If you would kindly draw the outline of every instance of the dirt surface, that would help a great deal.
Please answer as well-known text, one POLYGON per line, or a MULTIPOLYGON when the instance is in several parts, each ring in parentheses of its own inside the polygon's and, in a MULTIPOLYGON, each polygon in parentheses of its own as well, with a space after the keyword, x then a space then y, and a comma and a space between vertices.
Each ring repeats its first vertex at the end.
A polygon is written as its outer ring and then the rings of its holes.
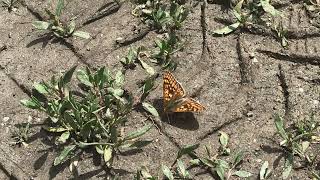
MULTIPOLYGON (((279 2, 286 5, 278 8, 283 14, 283 23, 289 30, 289 47, 285 50, 276 39, 267 32, 262 34, 245 30, 223 37, 213 37, 207 32, 224 26, 214 18, 232 17, 231 13, 224 10, 220 4, 209 3, 204 10, 198 5, 188 17, 180 33, 187 42, 183 51, 176 53, 174 58, 178 61, 178 67, 174 73, 176 77, 184 86, 189 95, 196 93, 196 97, 206 108, 205 112, 197 114, 178 114, 170 118, 171 122, 156 120, 155 125, 143 138, 155 140, 141 152, 117 156, 113 171, 123 179, 131 179, 138 168, 146 165, 153 174, 161 174, 160 164, 171 165, 180 147, 189 144, 200 143, 200 148, 196 151, 200 156, 205 154, 204 144, 211 146, 213 151, 218 151, 218 131, 223 131, 229 134, 231 139, 230 145, 231 151, 246 150, 246 156, 241 168, 254 174, 253 179, 257 179, 260 167, 264 161, 269 161, 273 169, 273 173, 270 179, 278 179, 281 175, 284 162, 283 155, 279 146, 279 138, 276 134, 273 117, 274 113, 280 113, 285 119, 287 124, 304 119, 314 112, 317 118, 319 114, 319 67, 320 63, 319 48, 320 30, 310 24, 302 2, 292 0, 279 2), (161 132, 159 128, 160 123, 163 127, 161 132)), ((74 65, 95 67, 106 66, 113 71, 121 68, 120 59, 125 56, 130 46, 134 47, 143 46, 152 47, 156 37, 160 35, 153 31, 130 45, 119 47, 115 46, 115 39, 135 36, 134 29, 141 27, 139 19, 131 15, 133 5, 126 2, 119 6, 114 2, 106 0, 79 1, 69 0, 64 12, 66 17, 77 17, 76 21, 84 31, 88 32, 93 36, 89 41, 71 37, 65 42, 49 41, 31 26, 31 22, 44 16, 43 7, 47 4, 40 0, 36 0, 19 7, 15 12, 10 13, 5 10, 0 11, 0 120, 0 179, 16 178, 21 179, 67 179, 73 177, 67 165, 52 167, 53 159, 57 153, 46 134, 39 126, 43 120, 44 116, 21 106, 19 101, 29 95, 34 82, 46 80, 53 75, 65 71, 74 65), (33 134, 31 143, 25 148, 10 145, 14 124, 31 121, 33 134), (105 13, 97 18, 97 11, 102 8, 105 13)), ((79 179, 105 179, 108 173, 102 166, 100 160, 96 160, 90 154, 79 162, 79 179)), ((127 89, 138 91, 137 81, 144 79, 148 74, 138 66, 135 70, 128 70, 126 74, 127 89)), ((129 131, 141 127, 150 121, 139 112, 133 112, 124 131, 129 131)), ((150 94, 148 101, 156 104, 156 108, 161 108, 158 102, 162 97, 162 78, 157 78, 157 89, 150 94)), ((204 169, 195 168, 190 171, 196 179, 212 179, 213 177, 204 169)), ((307 170, 303 168, 293 171, 292 179, 308 179, 307 170)), ((320 150, 319 146, 313 153, 317 154, 320 150)), ((191 159, 185 158, 186 162, 191 159)))

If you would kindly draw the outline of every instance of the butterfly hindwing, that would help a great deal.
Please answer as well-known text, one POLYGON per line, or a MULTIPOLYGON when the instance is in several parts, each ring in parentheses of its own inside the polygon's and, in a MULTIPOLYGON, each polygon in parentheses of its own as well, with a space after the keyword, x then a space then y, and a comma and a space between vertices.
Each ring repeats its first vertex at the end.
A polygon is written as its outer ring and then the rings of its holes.
POLYGON ((165 107, 168 103, 169 102, 175 101, 175 100, 183 98, 185 96, 185 92, 182 86, 174 77, 171 73, 167 71, 164 75, 163 78, 163 97, 164 105, 165 107))
POLYGON ((206 109, 205 108, 205 107, 195 100, 191 98, 184 98, 180 101, 182 102, 171 111, 176 112, 200 112, 206 109))

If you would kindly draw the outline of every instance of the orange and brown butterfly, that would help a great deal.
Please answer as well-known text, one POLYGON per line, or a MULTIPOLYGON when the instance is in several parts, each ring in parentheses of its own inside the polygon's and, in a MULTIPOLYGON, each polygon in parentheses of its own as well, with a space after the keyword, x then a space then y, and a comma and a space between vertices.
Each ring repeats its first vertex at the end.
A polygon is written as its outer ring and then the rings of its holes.
POLYGON ((187 97, 184 89, 180 83, 174 78, 173 74, 167 71, 166 71, 163 76, 163 101, 164 111, 165 113, 172 112, 200 112, 206 109, 205 108, 205 107, 195 100, 191 98, 187 97))

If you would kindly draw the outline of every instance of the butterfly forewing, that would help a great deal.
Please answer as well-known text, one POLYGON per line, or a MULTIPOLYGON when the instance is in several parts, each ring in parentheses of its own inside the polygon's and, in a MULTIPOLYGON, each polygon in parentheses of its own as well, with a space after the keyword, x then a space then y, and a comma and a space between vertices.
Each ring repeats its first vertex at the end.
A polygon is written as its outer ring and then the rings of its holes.
POLYGON ((195 100, 191 98, 184 98, 180 101, 182 102, 171 111, 176 112, 200 112, 206 109, 205 108, 205 107, 195 100))
POLYGON ((163 77, 163 98, 165 108, 166 106, 169 102, 172 102, 182 98, 185 96, 185 92, 182 86, 181 85, 174 77, 170 72, 165 72, 164 76, 163 77))

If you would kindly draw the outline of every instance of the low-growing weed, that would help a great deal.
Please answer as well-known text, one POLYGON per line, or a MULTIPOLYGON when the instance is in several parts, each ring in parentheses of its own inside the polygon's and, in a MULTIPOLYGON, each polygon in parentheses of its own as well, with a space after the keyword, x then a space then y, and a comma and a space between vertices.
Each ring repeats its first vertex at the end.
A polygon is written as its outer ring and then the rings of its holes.
POLYGON ((20 2, 18 1, 20 0, 2 0, 1 3, 3 5, 0 5, 8 10, 8 12, 11 12, 15 10, 20 2))
POLYGON ((61 150, 60 154, 54 159, 54 165, 58 165, 75 156, 84 148, 94 147, 97 153, 101 154, 107 166, 111 166, 114 157, 117 153, 133 149, 139 149, 152 142, 148 140, 138 140, 136 139, 146 133, 151 127, 151 125, 147 125, 137 131, 131 132, 126 135, 120 134, 120 129, 126 121, 133 107, 133 99, 129 92, 123 91, 124 79, 124 75, 120 70, 114 75, 107 69, 103 67, 94 72, 87 68, 85 70, 79 69, 77 72, 77 78, 83 90, 82 92, 71 90, 70 83, 77 67, 73 67, 57 79, 54 75, 49 82, 44 82, 33 84, 37 93, 33 94, 29 100, 22 100, 21 103, 26 107, 40 111, 48 115, 48 120, 45 129, 57 136, 56 143, 61 150))
POLYGON ((279 145, 284 148, 286 154, 285 161, 284 170, 282 176, 284 180, 289 177, 293 168, 295 157, 297 156, 304 161, 306 166, 313 166, 317 157, 318 156, 307 153, 307 151, 310 147, 310 144, 314 142, 315 140, 319 139, 319 122, 316 122, 313 115, 308 119, 299 122, 294 125, 293 129, 289 130, 285 127, 283 119, 279 115, 275 115, 275 123, 278 134, 281 136, 282 140, 279 145))
POLYGON ((50 11, 49 9, 45 9, 45 10, 49 17, 49 21, 34 21, 32 24, 36 29, 41 30, 47 30, 54 34, 56 37, 61 38, 67 38, 73 36, 81 37, 82 38, 86 39, 90 38, 90 34, 86 32, 76 30, 76 25, 74 19, 71 19, 70 22, 62 22, 61 17, 64 6, 64 0, 58 0, 55 10, 55 12, 50 11))
MULTIPOLYGON (((189 180, 193 179, 191 176, 182 160, 180 158, 184 155, 189 154, 193 154, 193 151, 199 147, 199 144, 195 144, 193 145, 188 145, 179 150, 179 151, 175 160, 173 164, 169 167, 163 164, 162 164, 161 168, 162 172, 165 177, 166 178, 170 180, 179 179, 184 179, 189 180)), ((135 176, 134 180, 160 180, 161 178, 157 176, 152 176, 149 172, 148 168, 144 166, 138 170, 135 176)))
POLYGON ((175 1, 170 1, 170 4, 166 4, 165 2, 157 0, 147 0, 149 1, 142 2, 138 5, 136 7, 133 11, 134 15, 143 17, 143 21, 148 24, 151 28, 152 29, 156 29, 160 32, 165 32, 171 30, 176 30, 181 28, 183 23, 186 19, 189 13, 189 11, 187 7, 183 5, 179 4, 175 1))
POLYGON ((275 24, 273 29, 272 30, 276 32, 276 36, 279 41, 280 41, 282 46, 285 47, 289 46, 288 45, 288 41, 286 37, 287 37, 287 31, 283 25, 281 20, 278 24, 275 24))
POLYGON ((231 179, 232 176, 235 176, 243 178, 247 178, 252 176, 252 175, 249 171, 239 170, 238 166, 240 165, 244 157, 244 152, 242 151, 236 152, 238 153, 233 154, 233 156, 230 160, 226 160, 221 157, 226 156, 227 156, 231 153, 232 154, 230 150, 227 146, 228 146, 229 138, 227 134, 223 132, 220 132, 220 137, 219 139, 220 143, 219 154, 217 154, 213 155, 209 147, 205 146, 206 151, 207 153, 207 157, 197 157, 190 162, 194 165, 203 166, 208 168, 212 173, 212 174, 216 174, 219 178, 221 180, 226 180, 231 179))
POLYGON ((233 13, 236 18, 236 22, 221 29, 216 30, 212 32, 212 34, 217 35, 227 35, 244 26, 248 27, 252 24, 257 23, 262 24, 260 23, 266 24, 265 20, 262 19, 262 17, 265 13, 270 14, 272 18, 274 18, 280 15, 280 12, 275 9, 270 3, 270 0, 260 0, 248 1, 240 0, 233 9, 233 13))
POLYGON ((30 130, 30 123, 24 123, 22 124, 18 124, 17 127, 18 129, 13 133, 12 137, 14 140, 14 144, 20 144, 18 145, 23 144, 21 145, 26 146, 28 145, 27 143, 30 136, 31 131, 30 130))

